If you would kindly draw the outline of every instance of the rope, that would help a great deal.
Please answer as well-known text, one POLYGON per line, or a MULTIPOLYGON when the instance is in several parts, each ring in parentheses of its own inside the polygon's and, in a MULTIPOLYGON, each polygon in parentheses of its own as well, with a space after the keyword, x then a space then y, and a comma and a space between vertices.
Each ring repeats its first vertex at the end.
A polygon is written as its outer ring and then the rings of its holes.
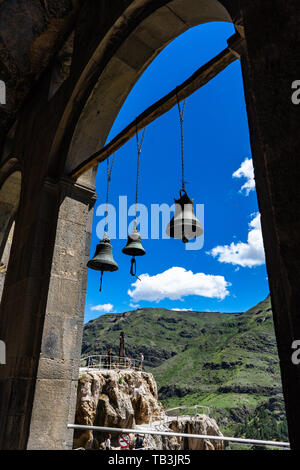
POLYGON ((181 137, 181 156, 182 176, 182 184, 181 191, 185 192, 185 188, 184 169, 184 138, 183 129, 184 115, 186 103, 186 99, 185 99, 183 104, 182 109, 181 109, 179 100, 177 92, 176 93, 177 103, 178 107, 180 123, 181 137))
POLYGON ((111 166, 109 169, 109 156, 107 159, 107 184, 106 203, 105 222, 104 227, 104 231, 106 234, 107 230, 107 223, 108 207, 109 193, 109 189, 111 178, 113 166, 115 159, 116 153, 114 153, 113 156, 111 166))
POLYGON ((146 128, 144 128, 142 136, 141 141, 139 141, 138 131, 136 126, 136 134, 137 152, 137 170, 136 187, 136 191, 135 210, 135 228, 137 225, 137 209, 138 199, 139 181, 140 161, 140 157, 143 143, 145 134, 146 128))

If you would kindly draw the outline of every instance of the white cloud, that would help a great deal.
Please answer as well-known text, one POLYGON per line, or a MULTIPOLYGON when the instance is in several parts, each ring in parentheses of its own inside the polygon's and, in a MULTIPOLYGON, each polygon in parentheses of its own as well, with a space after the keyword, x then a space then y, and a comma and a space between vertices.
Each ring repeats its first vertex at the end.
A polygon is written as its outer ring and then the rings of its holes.
POLYGON ((113 305, 109 303, 110 304, 105 304, 93 306, 89 309, 92 311, 103 312, 108 313, 112 311, 113 309, 113 305))
POLYGON ((254 174, 253 163, 251 158, 248 159, 246 158, 241 165, 239 169, 234 172, 232 176, 235 178, 246 178, 246 181, 242 187, 241 186, 240 192, 246 191, 245 192, 246 196, 248 196, 251 191, 255 189, 255 183, 254 174))
POLYGON ((139 304, 135 304, 131 302, 130 301, 129 305, 131 308, 135 308, 136 309, 140 307, 140 305, 139 304))
POLYGON ((249 229, 247 243, 242 242, 234 243, 233 242, 229 245, 215 247, 207 253, 218 259, 219 262, 223 263, 227 263, 244 267, 252 267, 262 265, 265 263, 265 256, 262 236, 260 219, 260 215, 258 212, 249 224, 249 229))
POLYGON ((227 282, 223 276, 218 276, 201 273, 195 273, 188 271, 181 267, 173 267, 152 277, 147 274, 140 275, 140 281, 138 280, 132 284, 133 289, 128 291, 129 296, 136 302, 141 300, 154 301, 158 302, 163 299, 167 298, 173 300, 182 300, 182 298, 190 295, 194 295, 212 298, 224 299, 230 293, 226 288, 232 284, 227 282))
POLYGON ((183 311, 181 312, 188 311, 193 311, 193 309, 191 308, 174 308, 170 310, 175 311, 183 311))

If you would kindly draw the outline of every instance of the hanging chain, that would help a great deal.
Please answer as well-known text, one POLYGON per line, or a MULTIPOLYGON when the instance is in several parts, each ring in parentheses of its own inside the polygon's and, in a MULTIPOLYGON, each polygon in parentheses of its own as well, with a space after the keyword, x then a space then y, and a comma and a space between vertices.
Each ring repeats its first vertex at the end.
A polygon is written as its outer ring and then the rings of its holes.
POLYGON ((186 98, 181 109, 180 104, 177 93, 176 94, 178 107, 180 123, 181 137, 181 154, 182 174, 182 184, 181 191, 185 192, 185 188, 184 169, 184 138, 183 129, 184 115, 186 103, 186 98))
POLYGON ((137 209, 138 199, 139 179, 140 161, 140 157, 143 143, 145 134, 146 128, 144 128, 141 140, 140 142, 139 139, 137 128, 136 130, 136 134, 137 152, 137 169, 136 188, 136 192, 135 211, 135 219, 134 224, 135 222, 135 229, 137 226, 137 209))
POLYGON ((107 225, 108 207, 109 193, 109 189, 111 178, 113 166, 115 159, 116 153, 114 152, 111 165, 110 169, 109 167, 109 156, 107 159, 107 187, 106 202, 106 206, 105 219, 104 230, 106 236, 107 229, 107 225))

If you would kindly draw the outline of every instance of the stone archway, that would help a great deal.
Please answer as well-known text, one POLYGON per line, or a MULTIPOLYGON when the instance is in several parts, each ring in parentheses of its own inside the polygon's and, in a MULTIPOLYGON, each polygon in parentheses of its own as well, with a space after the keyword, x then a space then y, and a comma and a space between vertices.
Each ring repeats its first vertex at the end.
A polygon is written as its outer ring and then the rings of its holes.
MULTIPOLYGON (((299 207, 296 203, 297 197, 299 166, 294 157, 297 152, 296 140, 292 135, 299 123, 296 110, 291 104, 290 91, 295 75, 295 64, 300 65, 293 52, 291 36, 298 45, 297 25, 300 19, 290 12, 297 10, 296 2, 288 7, 282 0, 276 0, 275 8, 269 0, 262 5, 258 0, 251 2, 238 2, 240 7, 239 29, 245 32, 246 48, 242 58, 242 66, 258 199, 261 217, 274 319, 283 383, 291 445, 300 445, 298 427, 300 412, 295 412, 297 408, 297 396, 300 392, 299 368, 291 363, 291 345, 300 335, 300 326, 298 317, 299 295, 299 277, 292 274, 298 273, 300 256, 297 238, 291 234, 298 233, 299 207), (289 35, 282 35, 288 29, 289 35)), ((236 2, 184 2, 185 9, 182 0, 168 1, 136 23, 125 39, 109 51, 109 42, 115 40, 116 30, 107 34, 82 75, 81 81, 88 79, 88 87, 80 90, 80 80, 69 103, 86 93, 81 109, 74 120, 70 119, 70 131, 61 148, 67 153, 66 169, 67 173, 104 144, 107 135, 118 112, 128 93, 142 72, 161 49, 173 38, 193 25, 212 20, 231 21, 228 13, 221 4, 231 4, 236 2), (167 31, 160 27, 164 13, 171 30, 167 31), (174 12, 174 6, 176 19, 170 17, 174 12)), ((59 148, 59 135, 53 148, 59 148)), ((119 25, 121 30, 123 16, 119 25)))
MULTIPOLYGON (((141 75, 158 54, 174 39, 192 27, 206 23, 216 21, 232 22, 230 15, 223 5, 217 0, 172 0, 164 2, 164 5, 152 12, 140 22, 126 39, 113 54, 101 73, 96 80, 95 84, 88 97, 78 120, 69 147, 66 163, 66 173, 70 172, 89 156, 104 145, 108 134, 128 94, 141 75)), ((92 60, 87 65, 83 75, 89 74, 94 62, 100 54, 101 50, 100 45, 92 60)))
MULTIPOLYGON (((0 337, 7 343, 7 364, 0 369, 0 447, 6 449, 52 449, 71 448, 73 432, 66 425, 73 422, 81 344, 90 229, 89 222, 94 200, 93 183, 93 171, 85 174, 76 182, 65 177, 65 162, 72 136, 81 112, 110 61, 116 74, 114 58, 117 49, 121 51, 123 42, 139 24, 168 1, 135 0, 123 2, 86 2, 82 12, 89 21, 79 23, 75 36, 73 59, 69 76, 53 96, 49 98, 49 80, 44 76, 36 93, 22 111, 10 150, 14 154, 21 155, 23 180, 22 201, 16 224, 12 252, 14 263, 9 265, 1 306, 0 337), (101 28, 95 19, 101 13, 101 28), (94 30, 90 28, 89 22, 93 22, 94 30)), ((120 83, 116 81, 114 88, 116 106, 111 106, 111 117, 107 119, 104 112, 112 100, 105 101, 101 114, 102 122, 98 122, 92 129, 94 138, 102 125, 104 131, 94 145, 105 140, 111 126, 104 127, 106 121, 112 123, 129 91, 142 71, 160 50, 159 44, 149 48, 150 56, 142 59, 128 83, 124 75, 124 88, 119 99, 120 83)), ((200 17, 196 23, 217 19, 230 18, 218 0, 200 0, 200 17)), ((167 8, 166 14, 176 26, 173 34, 163 38, 162 47, 174 37, 190 27, 167 8)), ((105 87, 109 83, 107 75, 100 93, 105 97, 105 87)), ((85 147, 89 141, 84 133, 82 143, 85 147)), ((159 28, 163 36, 165 26, 163 22, 159 28)), ((130 42, 126 47, 130 51, 133 46, 130 42)), ((191 9, 194 2, 188 0, 191 9)), ((83 148, 82 159, 86 155, 83 148)), ((181 0, 173 3, 183 4, 181 0)))
POLYGON ((297 396, 300 392, 299 370, 291 362, 291 344, 300 337, 300 326, 298 317, 299 295, 299 278, 293 274, 299 271, 299 245, 293 233, 298 233, 299 207, 296 203, 298 166, 294 157, 297 152, 297 140, 292 135, 299 123, 296 108, 291 106, 290 88, 295 76, 295 67, 299 62, 294 53, 292 43, 299 44, 297 29, 300 20, 295 0, 288 7, 283 0, 266 0, 263 4, 258 0, 237 2, 228 0, 212 1, 174 0, 161 2, 158 8, 150 1, 134 1, 100 41, 76 85, 61 122, 68 122, 65 134, 57 133, 51 151, 59 154, 62 150, 67 159, 65 169, 67 173, 92 153, 103 145, 113 121, 132 86, 143 71, 155 56, 168 42, 191 26, 207 21, 218 20, 231 21, 225 5, 237 14, 234 21, 237 28, 245 33, 246 47, 242 59, 242 66, 258 199, 260 211, 274 318, 291 442, 293 446, 300 445, 298 427, 300 412, 294 412, 297 407, 297 396), (74 104, 81 103, 73 117, 71 111, 74 104), (147 5, 147 12, 140 15, 140 10, 147 5), (161 25, 170 25, 171 31, 161 25), (289 175, 286 180, 280 175, 289 175), (284 215, 284 207, 289 208, 284 215), (289 35, 283 34, 288 29, 289 35), (282 328, 287 322, 287 329, 282 328))
POLYGON ((237 28, 245 31, 246 46, 242 59, 242 65, 256 182, 278 346, 291 443, 293 448, 300 448, 299 422, 300 368, 291 362, 291 343, 300 338, 299 306, 300 302, 299 187, 300 159, 299 108, 291 103, 291 83, 300 76, 299 37, 300 12, 298 0, 157 0, 116 0, 112 2, 101 0, 95 2, 83 2, 76 19, 73 59, 69 76, 54 95, 49 99, 49 78, 44 74, 22 110, 11 151, 22 160, 22 200, 17 219, 12 252, 14 258, 13 269, 8 270, 1 307, 1 339, 7 340, 9 364, 0 370, 0 447, 12 449, 37 448, 68 448, 73 438, 65 426, 74 419, 74 403, 76 392, 76 369, 79 363, 83 305, 85 295, 87 247, 89 238, 87 226, 93 200, 93 174, 85 175, 76 183, 65 178, 66 174, 103 144, 115 117, 135 81, 159 51, 174 37, 194 25, 213 20, 230 21, 229 12, 237 28), (57 416, 54 423, 52 411, 55 407, 57 416), (62 398, 57 409, 57 394, 62 398), (120 84, 116 69, 122 78, 120 84))

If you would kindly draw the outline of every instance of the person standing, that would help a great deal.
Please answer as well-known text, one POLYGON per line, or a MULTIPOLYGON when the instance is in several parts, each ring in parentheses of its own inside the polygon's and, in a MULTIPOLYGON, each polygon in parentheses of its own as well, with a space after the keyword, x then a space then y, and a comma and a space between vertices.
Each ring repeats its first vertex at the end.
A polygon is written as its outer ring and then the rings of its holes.
POLYGON ((108 434, 108 436, 105 442, 105 450, 111 450, 111 434, 108 434))
POLYGON ((89 355, 86 359, 86 367, 88 367, 88 368, 93 366, 93 357, 89 355))
POLYGON ((143 366, 144 357, 143 353, 140 353, 140 370, 142 370, 143 366))
POLYGON ((125 363, 127 368, 128 365, 128 367, 132 367, 133 365, 133 363, 130 357, 127 356, 126 359, 125 363))
POLYGON ((109 350, 109 367, 111 370, 113 359, 112 360, 113 355, 113 351, 111 347, 109 350))
POLYGON ((145 448, 144 436, 143 438, 143 436, 138 434, 136 440, 135 445, 135 449, 140 449, 145 448))
POLYGON ((120 365, 125 365, 126 360, 125 343, 125 336, 123 331, 121 331, 120 336, 119 356, 119 361, 120 365))
POLYGON ((113 353, 112 348, 109 348, 107 356, 105 360, 105 361, 107 368, 111 369, 112 363, 112 357, 113 353))

